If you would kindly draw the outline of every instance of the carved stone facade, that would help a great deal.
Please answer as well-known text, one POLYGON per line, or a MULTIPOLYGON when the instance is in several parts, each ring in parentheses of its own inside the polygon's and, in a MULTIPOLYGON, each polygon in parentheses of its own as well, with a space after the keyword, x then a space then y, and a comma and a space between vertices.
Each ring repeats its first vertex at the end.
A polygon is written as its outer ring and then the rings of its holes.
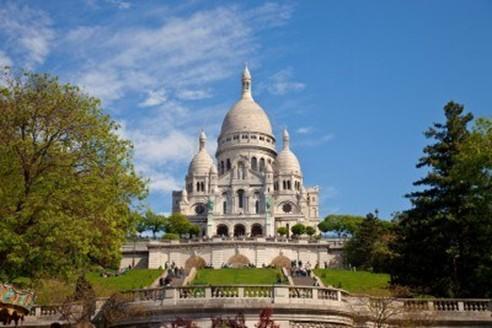
POLYGON ((185 214, 192 222, 200 225, 203 235, 214 236, 274 236, 279 227, 285 227, 289 230, 296 223, 316 227, 319 221, 319 187, 304 188, 303 175, 299 161, 290 148, 290 138, 286 129, 283 133, 283 149, 277 153, 276 142, 268 116, 252 97, 251 88, 252 79, 247 66, 242 74, 242 94, 240 99, 230 110, 224 119, 218 141, 218 146, 214 161, 206 149, 206 134, 202 131, 199 138, 199 150, 190 163, 183 190, 173 192, 172 211, 185 214))

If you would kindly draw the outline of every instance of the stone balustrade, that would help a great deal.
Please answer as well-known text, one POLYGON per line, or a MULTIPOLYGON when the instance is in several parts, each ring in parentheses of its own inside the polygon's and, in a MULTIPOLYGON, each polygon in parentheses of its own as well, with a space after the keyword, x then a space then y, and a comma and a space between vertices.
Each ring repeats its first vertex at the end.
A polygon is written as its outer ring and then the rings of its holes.
POLYGON ((168 301, 178 305, 180 301, 186 301, 195 300, 202 301, 212 299, 234 299, 243 300, 255 298, 258 299, 267 299, 271 303, 287 303, 297 299, 308 300, 322 303, 325 301, 330 301, 343 302, 343 297, 349 296, 345 291, 331 288, 307 287, 301 287, 282 285, 224 285, 222 286, 197 286, 167 287, 152 289, 144 289, 128 292, 132 297, 135 302, 157 301, 162 302, 168 301))
MULTIPOLYGON (((344 327, 358 327, 354 318, 360 316, 370 319, 370 310, 366 307, 370 304, 383 303, 389 299, 371 299, 367 297, 352 295, 343 290, 332 288, 284 285, 201 285, 197 286, 166 287, 134 290, 125 293, 130 301, 129 306, 138 308, 141 318, 136 317, 131 319, 140 324, 145 322, 145 309, 153 316, 153 320, 162 320, 166 322, 176 316, 177 311, 183 315, 190 315, 204 322, 217 313, 225 313, 229 315, 247 310, 249 317, 254 318, 265 307, 272 307, 279 321, 301 324, 307 318, 311 321, 330 319, 332 323, 337 323, 344 327), (155 319, 157 314, 160 319, 155 319)), ((430 327, 444 323, 458 327, 488 327, 492 326, 492 300, 488 299, 391 299, 392 305, 402 310, 392 319, 401 320, 408 317, 425 319, 430 327)), ((61 319, 59 305, 41 306, 34 306, 23 325, 28 326, 46 326, 61 319)), ((97 301, 97 310, 103 307, 105 298, 97 301)))

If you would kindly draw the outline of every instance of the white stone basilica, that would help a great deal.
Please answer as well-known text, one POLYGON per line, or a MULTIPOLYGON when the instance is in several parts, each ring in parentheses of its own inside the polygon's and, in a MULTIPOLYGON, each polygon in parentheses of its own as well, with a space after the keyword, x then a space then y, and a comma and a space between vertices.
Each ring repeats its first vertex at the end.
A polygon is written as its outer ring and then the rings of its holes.
POLYGON ((252 78, 246 66, 242 75, 242 94, 240 99, 229 111, 224 119, 219 137, 215 163, 205 147, 207 137, 202 131, 199 138, 199 150, 190 163, 183 191, 173 191, 173 212, 180 212, 186 215, 192 222, 200 225, 203 235, 212 236, 243 236, 247 237, 274 236, 278 228, 283 226, 289 230, 296 223, 316 227, 319 221, 319 187, 304 188, 303 176, 300 164, 295 154, 291 151, 289 143, 290 138, 287 130, 283 130, 283 146, 281 151, 277 153, 276 142, 268 116, 252 97, 251 88, 252 78))

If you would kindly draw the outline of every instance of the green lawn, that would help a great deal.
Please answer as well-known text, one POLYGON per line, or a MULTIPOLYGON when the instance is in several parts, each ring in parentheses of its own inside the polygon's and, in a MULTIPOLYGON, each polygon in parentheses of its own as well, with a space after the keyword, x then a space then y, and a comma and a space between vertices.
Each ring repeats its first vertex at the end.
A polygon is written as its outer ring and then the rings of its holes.
POLYGON ((279 275, 283 281, 284 277, 279 269, 263 268, 226 268, 224 269, 200 269, 192 283, 194 285, 219 285, 242 284, 275 284, 277 280, 277 276, 279 275))
POLYGON ((101 277, 99 273, 91 272, 86 275, 88 281, 92 284, 97 296, 109 296, 117 292, 134 289, 140 289, 151 285, 163 272, 163 270, 157 269, 134 269, 120 275, 112 277, 101 277))
POLYGON ((332 285, 330 286, 341 288, 352 293, 366 294, 376 296, 389 296, 391 293, 389 289, 389 281, 390 277, 388 274, 374 273, 362 271, 353 272, 355 271, 329 269, 316 269, 315 273, 323 282, 325 286, 332 285))
MULTIPOLYGON (((106 297, 110 296, 114 293, 127 290, 147 287, 160 276, 163 270, 153 269, 135 269, 118 276, 104 278, 100 276, 100 273, 92 272, 87 274, 86 277, 93 287, 97 297, 106 297)), ((73 294, 75 286, 75 281, 70 282, 55 280, 43 280, 38 282, 34 288, 36 293, 36 304, 47 304, 62 303, 65 299, 73 294)))

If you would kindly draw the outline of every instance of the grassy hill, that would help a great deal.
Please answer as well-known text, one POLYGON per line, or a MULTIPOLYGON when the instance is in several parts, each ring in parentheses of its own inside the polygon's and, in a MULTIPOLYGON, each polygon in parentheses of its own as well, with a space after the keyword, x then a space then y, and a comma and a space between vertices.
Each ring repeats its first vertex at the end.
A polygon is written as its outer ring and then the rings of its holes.
POLYGON ((315 273, 323 282, 327 286, 331 286, 344 289, 352 293, 361 294, 366 294, 374 296, 390 296, 391 292, 389 289, 389 283, 390 277, 388 274, 367 272, 363 271, 353 271, 333 269, 316 269, 315 273))
POLYGON ((223 269, 200 269, 192 283, 194 285, 219 285, 242 284, 275 284, 279 275, 283 281, 285 279, 280 270, 279 269, 263 268, 225 268, 223 269))

